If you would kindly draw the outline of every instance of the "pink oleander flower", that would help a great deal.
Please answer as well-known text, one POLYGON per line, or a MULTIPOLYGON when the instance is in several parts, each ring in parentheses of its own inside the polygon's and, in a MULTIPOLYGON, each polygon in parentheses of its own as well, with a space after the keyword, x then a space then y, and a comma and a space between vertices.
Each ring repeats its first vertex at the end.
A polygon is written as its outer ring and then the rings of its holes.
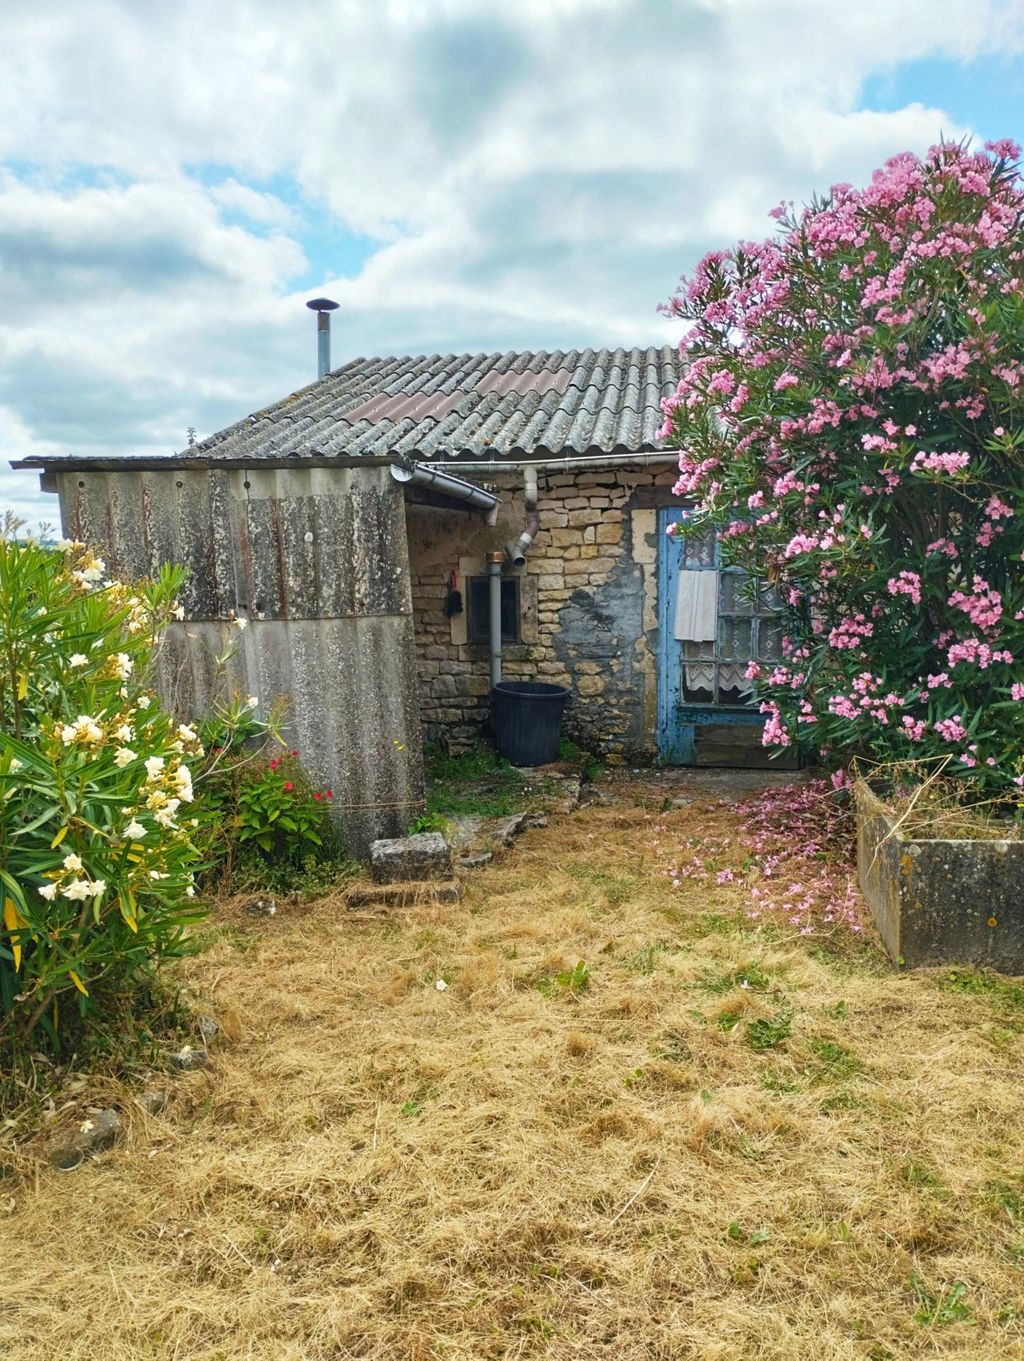
POLYGON ((958 473, 967 468, 971 460, 970 454, 965 452, 952 452, 944 453, 919 451, 914 457, 911 463, 911 470, 918 472, 930 472, 948 474, 958 473))

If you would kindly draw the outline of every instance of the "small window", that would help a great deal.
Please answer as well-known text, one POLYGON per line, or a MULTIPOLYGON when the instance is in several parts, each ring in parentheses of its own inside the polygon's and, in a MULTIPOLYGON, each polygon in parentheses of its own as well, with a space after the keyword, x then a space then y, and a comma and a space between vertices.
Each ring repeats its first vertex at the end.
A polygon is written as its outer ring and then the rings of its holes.
MULTIPOLYGON (((470 643, 486 643, 490 640, 489 577, 470 577, 468 584, 468 607, 467 638, 470 643)), ((515 577, 502 577, 501 582, 501 637, 503 642, 515 643, 520 641, 519 613, 519 580, 515 577)))

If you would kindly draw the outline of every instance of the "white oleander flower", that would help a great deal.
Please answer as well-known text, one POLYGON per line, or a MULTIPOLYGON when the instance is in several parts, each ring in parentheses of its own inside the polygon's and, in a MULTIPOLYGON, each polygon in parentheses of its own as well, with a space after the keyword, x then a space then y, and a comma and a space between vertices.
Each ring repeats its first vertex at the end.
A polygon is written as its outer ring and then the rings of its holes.
POLYGON ((256 708, 259 702, 257 696, 251 695, 246 699, 246 706, 250 708, 256 708))
POLYGON ((148 709, 151 703, 150 698, 144 694, 139 696, 136 702, 137 709, 148 709))
POLYGON ((137 753, 126 747, 121 747, 115 754, 113 759, 116 766, 123 767, 128 764, 137 759, 137 753))
POLYGON ((76 742, 88 742, 97 743, 103 740, 103 731, 94 719, 87 715, 79 715, 74 724, 70 725, 64 725, 61 729, 61 738, 66 746, 76 742))
POLYGON ((64 885, 60 890, 61 895, 71 900, 81 901, 93 894, 89 882, 83 879, 75 879, 64 885))
POLYGON ((124 835, 125 839, 136 840, 142 838, 146 835, 146 828, 134 818, 124 829, 124 835))
POLYGON ((57 892, 57 888, 55 884, 51 883, 38 887, 38 894, 48 901, 52 901, 55 897, 57 892))
POLYGON ((126 743, 131 741, 134 735, 132 727, 125 722, 115 730, 113 735, 120 741, 126 743))
POLYGON ((245 618, 239 617, 233 620, 234 626, 242 632, 247 626, 248 622, 245 618))
POLYGON ((152 756, 145 761, 145 767, 147 772, 147 776, 150 781, 155 781, 164 770, 165 766, 165 762, 164 758, 157 756, 152 756))
POLYGON ((64 868, 70 871, 81 871, 83 867, 83 863, 78 855, 74 853, 70 853, 64 858, 63 863, 64 868))
POLYGON ((88 660, 84 654, 76 653, 69 658, 69 666, 76 668, 81 667, 86 665, 88 660))

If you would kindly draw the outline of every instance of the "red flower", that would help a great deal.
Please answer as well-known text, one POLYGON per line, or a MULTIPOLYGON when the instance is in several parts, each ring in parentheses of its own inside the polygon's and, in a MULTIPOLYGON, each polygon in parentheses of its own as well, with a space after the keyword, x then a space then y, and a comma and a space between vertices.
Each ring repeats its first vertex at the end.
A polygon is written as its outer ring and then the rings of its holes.
POLYGON ((291 781, 286 781, 284 784, 284 790, 289 792, 293 790, 293 785, 291 781))
POLYGON ((325 795, 327 799, 333 799, 333 790, 329 789, 325 791, 325 795))
POLYGON ((321 801, 323 796, 319 791, 315 791, 312 796, 315 801, 321 801))
POLYGON ((293 750, 290 752, 290 756, 294 758, 298 756, 298 754, 297 750, 293 750))

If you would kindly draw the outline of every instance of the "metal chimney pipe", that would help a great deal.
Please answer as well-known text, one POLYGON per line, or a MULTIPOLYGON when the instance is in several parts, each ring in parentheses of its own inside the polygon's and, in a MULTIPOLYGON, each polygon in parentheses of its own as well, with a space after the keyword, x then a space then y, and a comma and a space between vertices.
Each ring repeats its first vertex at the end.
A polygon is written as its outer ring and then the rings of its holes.
POLYGON ((338 308, 338 302, 325 298, 316 298, 307 302, 306 306, 317 313, 317 338, 318 370, 317 376, 320 380, 329 373, 331 368, 330 355, 330 312, 338 308))

